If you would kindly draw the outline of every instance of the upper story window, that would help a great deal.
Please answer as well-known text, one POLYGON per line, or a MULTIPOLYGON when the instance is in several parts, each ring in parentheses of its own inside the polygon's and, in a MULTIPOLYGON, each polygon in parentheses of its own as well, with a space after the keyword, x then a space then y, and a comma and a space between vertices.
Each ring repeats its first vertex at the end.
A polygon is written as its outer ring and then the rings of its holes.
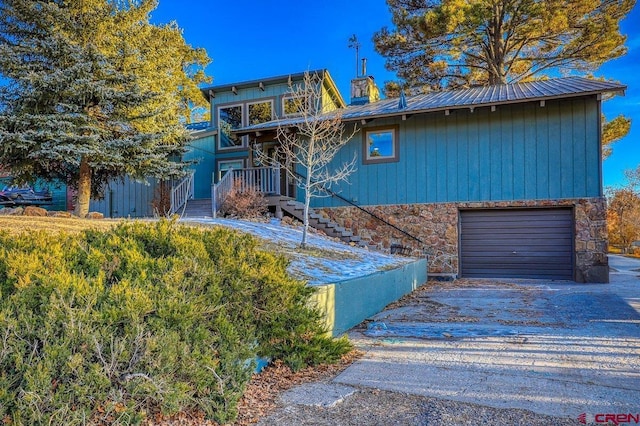
POLYGON ((305 102, 309 102, 307 98, 300 96, 289 95, 282 98, 282 109, 284 116, 301 115, 305 110, 305 102))
POLYGON ((219 147, 219 149, 225 149, 238 148, 243 146, 244 142, 243 138, 232 134, 232 130, 241 128, 243 124, 243 105, 235 105, 223 106, 218 108, 219 147))
POLYGON ((390 126, 386 127, 375 127, 363 129, 363 164, 369 164, 391 162, 395 162, 399 161, 398 135, 398 126, 390 126))
POLYGON ((253 125, 262 123, 270 121, 273 119, 273 101, 271 100, 264 101, 254 102, 248 104, 248 125, 253 125))

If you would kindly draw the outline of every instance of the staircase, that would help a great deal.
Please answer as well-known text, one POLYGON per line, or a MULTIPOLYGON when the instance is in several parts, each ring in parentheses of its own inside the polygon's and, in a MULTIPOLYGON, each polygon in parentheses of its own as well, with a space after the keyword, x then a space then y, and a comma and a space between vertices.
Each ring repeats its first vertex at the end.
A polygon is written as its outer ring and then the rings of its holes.
MULTIPOLYGON (((360 236, 354 235, 352 231, 339 226, 336 222, 331 221, 311 209, 309 211, 309 226, 315 229, 323 232, 330 237, 338 238, 344 242, 349 243, 353 243, 362 247, 369 247, 368 242, 362 240, 360 236)), ((278 204, 282 210, 298 220, 303 221, 304 209, 304 204, 297 201, 286 199, 281 199, 278 204)))
POLYGON ((186 206, 183 214, 181 209, 175 213, 182 214, 182 219, 183 218, 202 218, 206 217, 211 218, 212 216, 212 199, 191 199, 186 202, 186 206))

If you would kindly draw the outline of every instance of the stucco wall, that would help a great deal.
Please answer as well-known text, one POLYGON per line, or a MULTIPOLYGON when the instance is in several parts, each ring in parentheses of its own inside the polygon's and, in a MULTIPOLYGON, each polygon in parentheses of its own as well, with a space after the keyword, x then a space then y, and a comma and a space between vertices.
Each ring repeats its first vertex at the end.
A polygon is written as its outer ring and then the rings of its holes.
POLYGON ((545 207, 572 207, 574 214, 575 238, 574 247, 575 281, 580 282, 608 282, 607 237, 605 217, 606 207, 605 198, 595 198, 486 202, 474 202, 368 206, 367 210, 424 242, 424 246, 414 240, 357 208, 349 207, 330 208, 320 209, 324 214, 344 227, 352 229, 354 233, 381 249, 388 249, 394 243, 412 247, 415 255, 423 256, 425 249, 429 257, 429 273, 458 275, 459 271, 459 209, 466 209, 545 207))

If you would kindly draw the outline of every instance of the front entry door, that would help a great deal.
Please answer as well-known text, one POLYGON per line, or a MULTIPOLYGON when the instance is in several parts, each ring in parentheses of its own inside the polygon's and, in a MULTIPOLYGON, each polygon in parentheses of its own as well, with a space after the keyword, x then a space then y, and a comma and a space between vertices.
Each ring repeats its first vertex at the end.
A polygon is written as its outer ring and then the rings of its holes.
POLYGON ((278 150, 276 144, 265 144, 264 148, 269 158, 272 165, 280 164, 280 191, 281 195, 293 198, 295 198, 296 193, 295 188, 295 181, 291 178, 290 173, 286 170, 293 170, 295 166, 293 162, 288 160, 283 153, 278 150))

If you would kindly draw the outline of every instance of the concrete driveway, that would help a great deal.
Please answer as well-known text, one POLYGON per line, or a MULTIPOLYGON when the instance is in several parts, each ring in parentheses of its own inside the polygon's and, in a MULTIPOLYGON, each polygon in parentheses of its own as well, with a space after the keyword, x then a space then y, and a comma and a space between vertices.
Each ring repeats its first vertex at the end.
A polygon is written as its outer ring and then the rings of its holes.
POLYGON ((412 294, 409 298, 377 315, 367 324, 351 332, 350 337, 358 347, 366 351, 366 355, 333 380, 340 384, 394 391, 503 408, 523 408, 542 414, 576 419, 584 413, 587 422, 605 419, 598 414, 640 413, 640 261, 611 255, 610 262, 612 269, 610 284, 581 284, 559 281, 551 282, 516 280, 460 280, 453 283, 431 284, 412 294))

